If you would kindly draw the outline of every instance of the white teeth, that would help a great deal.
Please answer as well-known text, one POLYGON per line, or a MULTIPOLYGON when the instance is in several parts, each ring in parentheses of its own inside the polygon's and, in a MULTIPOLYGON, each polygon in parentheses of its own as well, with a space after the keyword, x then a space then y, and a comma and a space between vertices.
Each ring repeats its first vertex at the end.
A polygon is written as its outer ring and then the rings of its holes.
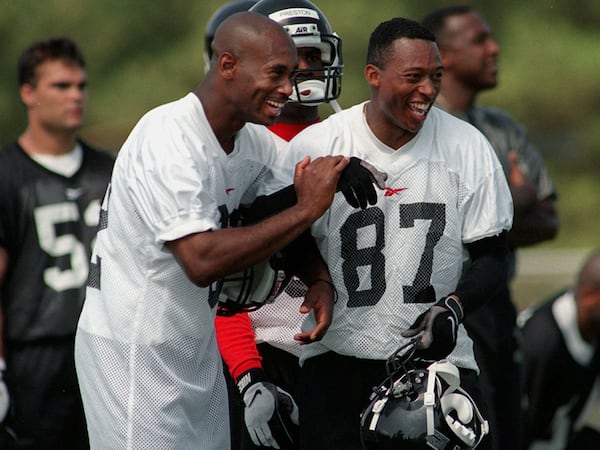
POLYGON ((409 103, 410 107, 416 112, 420 114, 426 114, 430 106, 430 103, 409 103))
POLYGON ((272 107, 281 109, 282 108, 285 106, 285 103, 281 103, 269 100, 268 99, 267 104, 272 107))

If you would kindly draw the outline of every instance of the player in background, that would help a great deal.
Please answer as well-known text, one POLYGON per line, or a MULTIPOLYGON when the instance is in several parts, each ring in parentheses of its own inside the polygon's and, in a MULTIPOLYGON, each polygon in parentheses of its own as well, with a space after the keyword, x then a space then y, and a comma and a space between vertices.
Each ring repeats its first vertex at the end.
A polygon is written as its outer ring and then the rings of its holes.
POLYGON ((598 400, 600 396, 600 273, 600 250, 596 249, 588 255, 577 274, 572 287, 539 304, 522 311, 519 315, 519 323, 522 327, 523 383, 525 397, 524 448, 531 450, 549 448, 576 450, 600 448, 600 434, 598 400))
POLYGON ((26 109, 27 125, 23 133, 0 151, 0 296, 3 321, 1 339, 3 350, 0 366, 8 392, 0 388, 0 447, 4 450, 23 449, 80 450, 88 448, 86 426, 75 373, 73 350, 76 325, 83 303, 90 256, 99 218, 100 204, 110 178, 114 159, 109 154, 92 149, 77 136, 83 123, 87 92, 87 79, 84 56, 74 41, 65 37, 51 37, 33 43, 20 55, 17 68, 20 97, 26 109))
MULTIPOLYGON (((261 424, 268 434, 272 431, 267 423, 276 407, 263 411, 255 401, 251 406, 248 399, 253 392, 250 388, 255 382, 276 386, 295 397, 298 383, 300 346, 294 337, 301 329, 301 324, 306 314, 299 312, 307 287, 295 276, 273 304, 268 304, 253 312, 225 316, 217 315, 216 322, 218 344, 231 380, 238 382, 229 384, 230 403, 232 422, 232 449, 252 449, 273 439, 280 448, 298 448, 279 429, 269 436, 260 435, 254 431, 261 424), (243 384, 245 397, 240 395, 240 380, 248 381, 243 384), (247 427, 243 424, 246 415, 247 427)), ((305 128, 320 121, 319 104, 328 103, 336 110, 340 110, 336 100, 340 95, 343 63, 341 49, 341 40, 333 31, 327 19, 320 9, 308 0, 262 0, 250 9, 270 17, 285 27, 296 45, 299 66, 295 72, 293 93, 274 124, 268 127, 279 150, 283 152, 288 141, 305 128)), ((211 34, 216 27, 215 20, 223 20, 223 15, 245 2, 236 1, 226 5, 214 14, 207 26, 206 52, 210 55, 211 34)), ((268 400, 276 404, 278 396, 269 396, 268 400)), ((282 425, 271 422, 272 426, 282 425)))
POLYGON ((557 193, 540 153, 529 139, 524 128, 504 111, 476 104, 477 97, 483 91, 495 88, 498 82, 498 59, 501 49, 492 36, 492 29, 482 16, 470 6, 452 6, 433 11, 424 18, 422 23, 433 32, 437 40, 444 67, 444 77, 441 91, 435 104, 475 126, 488 138, 499 159, 510 187, 514 205, 513 227, 508 235, 510 264, 507 282, 493 299, 465 321, 465 327, 474 341, 475 354, 480 368, 485 398, 489 406, 490 426, 496 450, 519 448, 520 402, 518 340, 516 324, 516 309, 512 299, 509 285, 515 274, 516 254, 517 249, 553 239, 558 232, 559 222, 556 206, 557 193))
MULTIPOLYGON (((321 341, 302 346, 300 393, 300 448, 306 450, 361 449, 359 434, 360 413, 367 406, 372 389, 386 377, 386 359, 411 337, 420 336, 418 357, 433 361, 446 357, 459 368, 462 386, 480 404, 476 365, 470 339, 460 321, 487 300, 487 296, 506 281, 506 233, 512 222, 511 196, 500 166, 488 141, 473 127, 433 106, 441 86, 443 69, 434 36, 417 22, 397 17, 378 25, 369 39, 365 77, 371 88, 371 99, 344 110, 306 129, 291 140, 283 158, 290 158, 285 168, 301 154, 314 156, 339 153, 358 157, 387 171, 386 191, 378 192, 377 204, 362 210, 351 210, 337 198, 329 209, 310 229, 327 264, 338 295, 331 326, 321 341), (474 262, 463 275, 461 269, 465 250, 474 262)), ((302 326, 310 328, 312 322, 310 315, 302 326)))

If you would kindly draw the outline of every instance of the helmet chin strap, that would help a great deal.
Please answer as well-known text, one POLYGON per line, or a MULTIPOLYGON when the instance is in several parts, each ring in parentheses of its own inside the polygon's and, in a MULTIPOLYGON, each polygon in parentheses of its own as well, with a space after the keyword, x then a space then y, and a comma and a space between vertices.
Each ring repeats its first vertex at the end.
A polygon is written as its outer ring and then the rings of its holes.
MULTIPOLYGON (((440 400, 443 404, 443 397, 457 393, 464 396, 481 424, 481 432, 478 440, 474 430, 469 429, 466 425, 459 422, 450 423, 446 417, 447 413, 443 411, 444 416, 449 426, 458 438, 466 444, 475 448, 489 431, 489 427, 488 422, 484 419, 472 398, 465 390, 460 387, 460 377, 458 368, 451 363, 445 360, 432 363, 428 368, 429 373, 428 376, 427 388, 424 399, 424 403, 426 407, 427 427, 427 434, 432 436, 435 432, 434 409, 436 394, 435 390, 437 386, 441 387, 437 378, 438 376, 448 383, 449 387, 443 392, 439 392, 440 400)), ((459 421, 467 417, 461 418, 461 411, 457 410, 459 421)), ((471 413, 468 422, 472 417, 472 411, 471 413)))

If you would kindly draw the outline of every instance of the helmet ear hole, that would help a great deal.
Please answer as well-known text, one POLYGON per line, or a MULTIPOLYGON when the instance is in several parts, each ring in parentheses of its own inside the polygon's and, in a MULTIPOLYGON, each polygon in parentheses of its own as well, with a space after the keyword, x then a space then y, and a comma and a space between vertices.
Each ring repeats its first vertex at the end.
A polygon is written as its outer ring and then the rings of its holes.
POLYGON ((473 419, 474 413, 472 403, 468 398, 461 394, 453 392, 443 395, 440 400, 443 413, 446 415, 455 410, 459 421, 463 423, 470 423, 473 419))

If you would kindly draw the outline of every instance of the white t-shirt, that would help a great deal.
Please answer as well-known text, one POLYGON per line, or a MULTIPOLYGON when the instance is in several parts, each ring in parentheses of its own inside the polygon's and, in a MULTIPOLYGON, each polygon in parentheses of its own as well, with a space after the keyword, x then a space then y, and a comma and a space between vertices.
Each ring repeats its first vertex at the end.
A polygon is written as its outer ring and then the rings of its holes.
POLYGON ((227 227, 231 216, 241 204, 250 204, 258 194, 268 193, 270 172, 268 168, 274 163, 277 153, 269 132, 264 126, 248 124, 237 133, 233 152, 228 155, 223 151, 210 127, 198 98, 192 93, 183 98, 150 111, 138 123, 118 154, 110 186, 102 208, 101 221, 93 254, 90 279, 76 337, 76 364, 93 448, 168 449, 194 449, 221 450, 229 447, 227 396, 213 323, 220 286, 216 283, 205 289, 191 282, 164 243, 194 233, 227 227))
MULTIPOLYGON (((281 170, 289 179, 294 163, 307 155, 342 154, 362 158, 388 173, 385 191, 378 191, 378 204, 361 210, 350 207, 341 193, 337 193, 332 206, 311 228, 339 294, 332 323, 322 341, 302 347, 301 361, 329 350, 361 358, 385 360, 406 341, 400 334, 413 323, 417 316, 431 306, 431 302, 451 293, 457 286, 466 252, 463 245, 498 234, 511 228, 513 210, 510 192, 500 165, 488 141, 472 126, 434 107, 430 112, 420 132, 397 151, 380 142, 367 125, 363 112, 364 104, 359 104, 308 128, 296 136, 285 151, 281 170), (417 302, 419 294, 432 285, 436 295, 425 303, 417 302)), ((456 347, 448 359, 459 367, 476 369, 471 340, 461 324, 456 347)), ((309 314, 302 328, 311 329, 314 325, 314 318, 309 314)))

